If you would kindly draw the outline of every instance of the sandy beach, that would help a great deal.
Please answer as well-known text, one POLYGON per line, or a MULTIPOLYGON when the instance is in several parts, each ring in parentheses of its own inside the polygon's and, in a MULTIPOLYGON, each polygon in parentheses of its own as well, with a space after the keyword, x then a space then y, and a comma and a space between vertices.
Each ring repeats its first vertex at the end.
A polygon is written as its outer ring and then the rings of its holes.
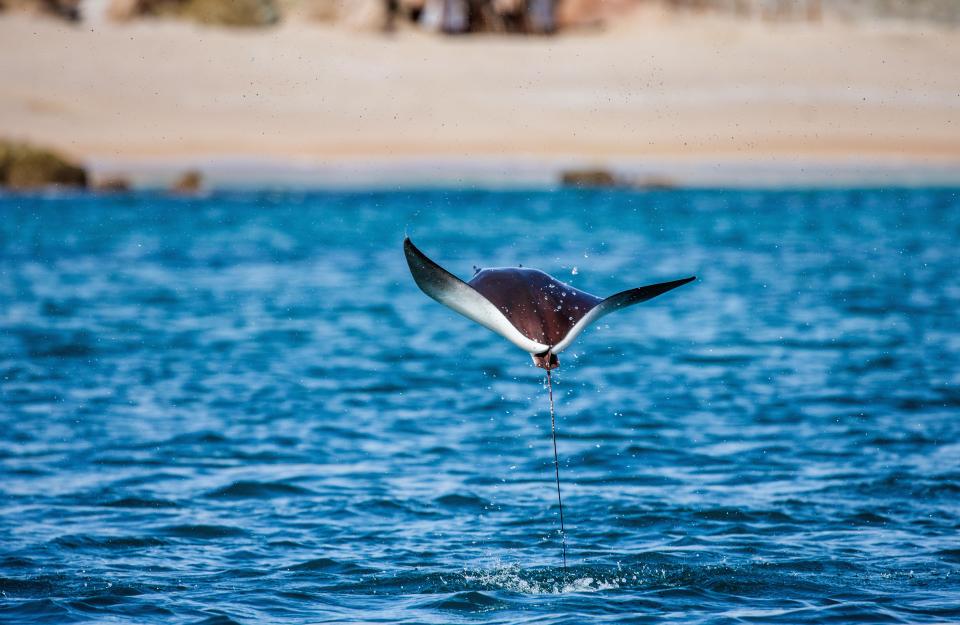
POLYGON ((425 171, 457 178, 473 172, 534 180, 551 176, 557 167, 581 164, 630 169, 710 184, 726 178, 747 185, 752 172, 767 171, 800 183, 810 176, 919 180, 945 183, 960 177, 960 32, 926 24, 764 24, 719 17, 685 17, 643 12, 603 32, 570 33, 550 38, 476 36, 452 38, 405 30, 390 36, 316 24, 293 23, 262 31, 207 28, 168 20, 76 27, 37 17, 4 15, 0 21, 0 135, 55 146, 91 165, 99 175, 126 174, 141 180, 165 176, 190 165, 245 180, 258 175, 337 181, 351 173, 389 171, 397 180, 425 171))

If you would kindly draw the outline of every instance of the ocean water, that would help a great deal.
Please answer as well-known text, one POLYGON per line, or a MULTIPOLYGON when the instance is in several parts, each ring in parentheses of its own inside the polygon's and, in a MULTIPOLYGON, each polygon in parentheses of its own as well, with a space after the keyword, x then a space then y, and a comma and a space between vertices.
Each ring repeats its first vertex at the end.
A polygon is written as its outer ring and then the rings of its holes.
POLYGON ((6 623, 790 623, 950 623, 960 619, 960 195, 955 189, 801 191, 456 191, 229 194, 179 199, 158 194, 1 196, 0 207, 0 622, 6 623), (476 266, 536 266, 597 295, 696 273, 700 280, 645 304, 607 316, 560 356, 555 386, 570 570, 562 570, 544 373, 511 344, 434 303, 415 288, 400 250, 405 231, 429 255, 465 279, 476 266))

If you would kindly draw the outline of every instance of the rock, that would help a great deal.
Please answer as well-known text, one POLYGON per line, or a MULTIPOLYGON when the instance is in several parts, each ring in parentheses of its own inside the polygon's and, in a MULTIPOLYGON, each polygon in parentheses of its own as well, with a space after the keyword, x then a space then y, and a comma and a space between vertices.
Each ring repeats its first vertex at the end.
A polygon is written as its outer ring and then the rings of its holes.
POLYGON ((639 190, 662 190, 675 189, 677 185, 675 181, 665 176, 654 174, 642 176, 622 176, 602 168, 567 169, 561 173, 561 184, 567 186, 597 188, 615 188, 639 190))
POLYGON ((188 0, 181 5, 180 14, 195 21, 204 24, 240 27, 250 27, 267 26, 277 23, 281 17, 273 0, 188 0))
POLYGON ((280 21, 280 11, 275 0, 110 0, 110 5, 105 13, 112 19, 118 21, 125 21, 140 17, 170 17, 188 19, 202 24, 241 27, 259 27, 272 25, 280 21))
POLYGON ((23 143, 0 140, 0 186, 16 189, 29 189, 55 186, 86 187, 88 179, 85 169, 55 152, 23 143))
POLYGON ((561 184, 565 186, 588 187, 609 187, 620 186, 621 183, 615 175, 608 170, 597 168, 585 168, 583 169, 574 169, 566 170, 561 173, 561 184))
POLYGON ((668 190, 677 188, 677 183, 673 180, 664 176, 652 175, 633 182, 630 186, 635 189, 650 190, 668 190))
POLYGON ((202 188, 202 174, 196 170, 191 170, 186 172, 171 186, 170 191, 176 194, 191 195, 199 193, 202 188))

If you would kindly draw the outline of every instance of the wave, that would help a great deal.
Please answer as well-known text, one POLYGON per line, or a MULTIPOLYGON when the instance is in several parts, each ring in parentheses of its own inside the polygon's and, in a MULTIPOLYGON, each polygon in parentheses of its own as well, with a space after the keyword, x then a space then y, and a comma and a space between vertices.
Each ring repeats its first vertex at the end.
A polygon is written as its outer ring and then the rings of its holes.
POLYGON ((302 571, 313 572, 317 571, 326 573, 342 575, 366 575, 380 572, 376 569, 359 565, 349 562, 344 562, 329 558, 318 558, 298 564, 286 567, 282 570, 291 571, 302 571))
POLYGON ((205 540, 211 540, 242 536, 249 533, 245 530, 238 527, 218 525, 194 524, 185 524, 165 527, 160 529, 159 533, 172 537, 205 540))
POLYGON ((282 482, 238 481, 209 492, 204 497, 211 498, 242 499, 266 499, 280 497, 289 497, 313 495, 316 493, 308 489, 282 482))
POLYGON ((492 504, 488 501, 471 493, 464 494, 456 493, 452 493, 433 498, 433 503, 444 508, 483 510, 489 508, 492 504))
POLYGON ((59 537, 53 541, 57 546, 69 549, 140 549, 161 546, 167 543, 162 539, 150 536, 123 536, 78 534, 59 537))
POLYGON ((121 508, 144 508, 148 509, 169 508, 174 508, 179 507, 177 503, 170 501, 158 499, 135 497, 124 497, 99 504, 104 507, 121 508))

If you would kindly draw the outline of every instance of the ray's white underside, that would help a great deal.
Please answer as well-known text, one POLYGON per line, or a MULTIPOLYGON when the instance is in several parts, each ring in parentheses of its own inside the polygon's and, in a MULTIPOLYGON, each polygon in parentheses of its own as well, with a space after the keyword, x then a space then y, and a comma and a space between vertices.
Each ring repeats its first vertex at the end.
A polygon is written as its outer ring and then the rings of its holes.
POLYGON ((420 288, 431 298, 500 335, 521 349, 532 354, 541 354, 549 350, 550 346, 535 341, 523 335, 496 306, 473 288, 426 257, 407 239, 403 245, 413 277, 420 288))

